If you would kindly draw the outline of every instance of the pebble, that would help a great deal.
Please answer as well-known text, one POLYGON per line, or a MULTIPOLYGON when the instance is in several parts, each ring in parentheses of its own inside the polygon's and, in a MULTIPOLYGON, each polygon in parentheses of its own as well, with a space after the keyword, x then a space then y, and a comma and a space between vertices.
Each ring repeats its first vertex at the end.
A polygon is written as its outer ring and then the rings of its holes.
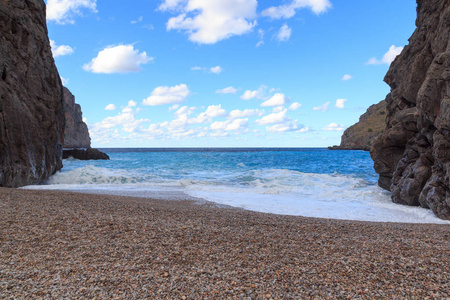
POLYGON ((216 299, 448 299, 450 293, 450 225, 424 224, 376 223, 273 215, 223 207, 206 202, 200 204, 189 201, 166 201, 52 191, 36 191, 0 188, 0 298, 27 299, 216 299))

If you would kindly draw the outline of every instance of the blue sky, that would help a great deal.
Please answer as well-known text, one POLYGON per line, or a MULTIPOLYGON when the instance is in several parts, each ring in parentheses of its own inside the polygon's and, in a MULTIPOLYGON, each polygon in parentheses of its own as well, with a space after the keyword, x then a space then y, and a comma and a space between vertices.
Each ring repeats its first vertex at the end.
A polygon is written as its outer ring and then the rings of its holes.
POLYGON ((389 90, 383 79, 391 61, 400 51, 415 28, 416 5, 414 0, 345 1, 341 0, 280 0, 276 1, 238 0, 47 0, 47 22, 55 61, 64 83, 76 97, 90 131, 93 147, 320 147, 339 144, 343 130, 355 123, 368 107, 384 99, 389 90))

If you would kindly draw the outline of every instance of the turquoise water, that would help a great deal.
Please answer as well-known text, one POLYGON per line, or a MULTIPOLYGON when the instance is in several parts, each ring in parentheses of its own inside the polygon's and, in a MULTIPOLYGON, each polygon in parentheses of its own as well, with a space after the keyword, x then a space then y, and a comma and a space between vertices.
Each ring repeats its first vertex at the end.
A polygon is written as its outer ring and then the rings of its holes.
POLYGON ((36 189, 57 189, 167 199, 177 199, 196 198, 256 211, 271 213, 354 220, 432 223, 442 223, 429 210, 393 204, 390 200, 390 194, 376 185, 378 176, 373 169, 373 163, 367 151, 332 151, 325 149, 304 149, 300 148, 274 149, 236 149, 192 148, 190 149, 101 149, 112 158, 108 161, 81 161, 73 159, 64 160, 64 169, 53 176, 43 185, 26 187, 36 189))

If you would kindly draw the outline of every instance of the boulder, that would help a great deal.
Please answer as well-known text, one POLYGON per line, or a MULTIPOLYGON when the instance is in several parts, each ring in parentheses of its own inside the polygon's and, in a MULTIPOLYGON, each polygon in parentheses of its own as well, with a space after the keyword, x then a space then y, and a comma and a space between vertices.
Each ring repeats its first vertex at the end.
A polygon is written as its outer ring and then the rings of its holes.
POLYGON ((64 118, 62 88, 61 80, 55 65, 50 46, 46 24, 45 3, 41 0, 9 0, 0 2, 0 177, 0 186, 15 187, 42 182, 62 167, 62 136, 64 125, 64 118))
POLYGON ((385 131, 375 142, 371 152, 376 172, 380 175, 378 185, 392 192, 392 200, 397 203, 426 207, 431 209, 441 219, 450 219, 450 78, 450 2, 446 0, 417 0, 417 28, 409 40, 409 43, 391 65, 384 80, 391 86, 391 91, 387 98, 387 114, 385 131))

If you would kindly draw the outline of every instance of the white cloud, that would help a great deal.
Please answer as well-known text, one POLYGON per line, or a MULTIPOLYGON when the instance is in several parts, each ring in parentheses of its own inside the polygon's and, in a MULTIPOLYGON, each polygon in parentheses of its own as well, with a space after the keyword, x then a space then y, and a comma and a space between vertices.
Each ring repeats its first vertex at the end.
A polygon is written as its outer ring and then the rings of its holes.
POLYGON ((113 104, 108 104, 105 108, 105 110, 111 111, 116 110, 116 106, 113 104))
POLYGON ((264 39, 265 31, 263 29, 258 29, 258 35, 262 41, 263 37, 264 39))
POLYGON ((210 105, 212 106, 208 106, 207 110, 205 111, 205 115, 212 118, 217 117, 224 116, 227 114, 225 109, 222 109, 221 105, 210 105))
POLYGON ((244 118, 246 119, 236 119, 234 120, 226 126, 225 130, 229 131, 240 130, 246 129, 248 126, 248 119, 244 118))
POLYGON ((149 97, 143 100, 143 104, 153 106, 157 105, 170 104, 181 103, 189 96, 190 92, 186 84, 182 84, 171 87, 165 86, 161 86, 154 89, 149 97))
POLYGON ((234 110, 229 113, 229 117, 230 119, 245 118, 253 116, 263 116, 261 115, 265 112, 258 109, 246 109, 242 111, 237 109, 238 110, 234 110))
POLYGON ((374 57, 370 59, 365 63, 368 65, 374 65, 385 64, 390 65, 395 58, 402 52, 403 48, 404 47, 397 47, 393 45, 392 44, 387 52, 386 52, 381 60, 378 60, 378 59, 374 57))
POLYGON ((195 66, 190 68, 192 69, 190 70, 195 71, 203 71, 216 74, 220 74, 223 70, 220 66, 217 66, 208 68, 204 67, 195 66))
POLYGON ((337 99, 336 102, 335 107, 339 109, 341 109, 345 108, 345 102, 348 100, 346 99, 337 99))
POLYGON ((206 111, 201 113, 195 118, 190 119, 187 121, 191 124, 196 124, 208 122, 212 120, 213 118, 226 116, 227 114, 226 110, 221 107, 221 105, 212 105, 208 107, 206 111))
POLYGON ((320 111, 324 112, 327 111, 330 103, 329 101, 327 102, 322 105, 318 107, 313 107, 313 110, 316 111, 320 111))
POLYGON ((261 13, 263 17, 264 16, 269 17, 273 19, 290 18, 295 15, 297 10, 304 8, 308 8, 312 10, 316 14, 320 14, 328 10, 332 6, 330 0, 292 0, 291 3, 279 6, 269 8, 265 10, 261 13))
POLYGON ((125 132, 130 133, 136 132, 141 125, 151 121, 148 119, 136 119, 135 115, 138 110, 133 110, 133 106, 128 105, 127 107, 123 108, 121 112, 117 115, 112 117, 108 117, 98 123, 92 124, 89 129, 95 139, 100 136, 110 135, 114 128, 118 129, 118 127, 125 132))
POLYGON ((260 39, 260 40, 256 45, 256 47, 259 47, 264 44, 264 40, 262 39, 264 39, 265 31, 261 29, 258 29, 258 35, 260 39))
POLYGON ((331 131, 344 131, 346 127, 344 125, 340 125, 336 123, 332 123, 328 125, 322 130, 331 131))
POLYGON ((374 65, 383 64, 383 62, 382 61, 377 59, 374 57, 370 58, 366 63, 366 65, 374 65))
POLYGON ((254 90, 256 91, 246 90, 242 96, 241 95, 241 99, 246 100, 248 100, 258 97, 258 91, 254 90))
POLYGON ((219 66, 214 67, 210 68, 210 72, 215 74, 219 74, 224 70, 219 66))
POLYGON ((164 1, 159 7, 159 8, 161 11, 172 10, 176 11, 177 9, 181 10, 181 3, 185 0, 164 0, 164 1))
POLYGON ((97 57, 93 58, 91 62, 83 66, 83 69, 95 73, 105 73, 109 74, 114 73, 120 73, 137 72, 141 70, 140 65, 145 64, 153 60, 153 58, 148 56, 146 51, 139 53, 139 50, 135 50, 133 45, 129 44, 130 45, 109 46, 98 53, 97 57))
POLYGON ((68 85, 69 81, 69 79, 64 78, 61 76, 60 76, 62 83, 64 86, 68 85))
POLYGON ((209 106, 195 117, 191 117, 197 108, 193 107, 175 105, 171 106, 173 113, 173 119, 162 122, 152 124, 149 119, 140 119, 136 118, 137 114, 140 110, 136 102, 130 100, 127 106, 120 111, 116 116, 106 118, 100 122, 90 125, 89 127, 93 141, 105 143, 126 143, 129 141, 146 141, 155 139, 164 140, 184 139, 182 140, 210 137, 221 138, 232 135, 238 135, 248 131, 248 118, 230 119, 214 122, 214 118, 228 116, 227 111, 219 105, 213 105, 209 106))
POLYGON ((267 87, 263 85, 257 90, 253 90, 255 91, 250 90, 246 90, 242 96, 240 98, 244 100, 248 100, 256 98, 259 99, 263 99, 267 88, 267 87))
POLYGON ((67 45, 62 45, 58 46, 54 40, 50 40, 51 49, 52 51, 53 57, 63 56, 72 54, 74 51, 75 50, 71 47, 67 45))
POLYGON ((96 0, 47 0, 46 11, 47 20, 54 21, 59 24, 72 24, 76 22, 72 19, 77 15, 82 15, 82 10, 89 10, 96 13, 97 12, 96 5, 96 0))
POLYGON ((292 29, 286 24, 284 24, 280 29, 278 32, 276 37, 278 41, 284 42, 289 40, 292 33, 292 29))
POLYGON ((177 104, 175 104, 170 107, 169 108, 169 112, 172 111, 176 110, 181 106, 177 104))
POLYGON ((278 112, 275 112, 271 114, 265 116, 260 119, 256 120, 256 124, 261 125, 275 124, 279 124, 284 122, 288 120, 286 116, 287 110, 288 109, 284 109, 278 112))
POLYGON ((287 100, 284 94, 280 93, 276 93, 276 94, 272 96, 269 100, 267 100, 261 104, 262 107, 275 106, 279 106, 284 105, 287 101, 287 100))
POLYGON ((285 109, 284 106, 276 106, 278 107, 273 107, 272 112, 277 113, 283 111, 285 109))
POLYGON ((197 108, 193 107, 184 106, 177 109, 177 110, 174 114, 178 116, 186 116, 186 117, 192 114, 196 109, 197 108))
POLYGON ((289 106, 289 110, 296 110, 302 107, 302 104, 298 103, 299 102, 295 102, 293 103, 289 106))
POLYGON ((291 131, 304 132, 308 131, 308 128, 298 124, 297 121, 288 120, 283 123, 274 125, 269 127, 269 126, 266 127, 266 131, 269 132, 286 132, 291 131))
POLYGON ((134 20, 130 21, 131 24, 135 24, 143 21, 143 17, 141 16, 136 20, 134 20))
POLYGON ((222 122, 217 121, 213 123, 210 126, 211 129, 214 130, 225 130, 226 127, 229 122, 230 121, 220 121, 222 122))
POLYGON ((216 93, 227 94, 235 94, 237 91, 237 89, 231 86, 223 89, 221 89, 217 90, 216 93))
POLYGON ((232 121, 228 120, 229 121, 216 122, 212 123, 209 127, 213 130, 222 130, 229 131, 244 130, 248 128, 248 119, 244 118, 246 119, 236 119, 232 121))
POLYGON ((170 18, 167 23, 166 30, 184 30, 188 33, 190 41, 202 44, 212 44, 235 35, 241 35, 250 32, 256 24, 254 20, 256 17, 257 0, 217 0, 213 1, 209 0, 166 0, 158 7, 162 11, 166 11, 179 12, 178 16, 170 18))
POLYGON ((147 25, 143 25, 142 28, 150 30, 154 30, 154 26, 151 24, 145 24, 147 25))
POLYGON ((353 76, 348 74, 346 74, 342 77, 342 81, 347 81, 353 79, 353 76))

